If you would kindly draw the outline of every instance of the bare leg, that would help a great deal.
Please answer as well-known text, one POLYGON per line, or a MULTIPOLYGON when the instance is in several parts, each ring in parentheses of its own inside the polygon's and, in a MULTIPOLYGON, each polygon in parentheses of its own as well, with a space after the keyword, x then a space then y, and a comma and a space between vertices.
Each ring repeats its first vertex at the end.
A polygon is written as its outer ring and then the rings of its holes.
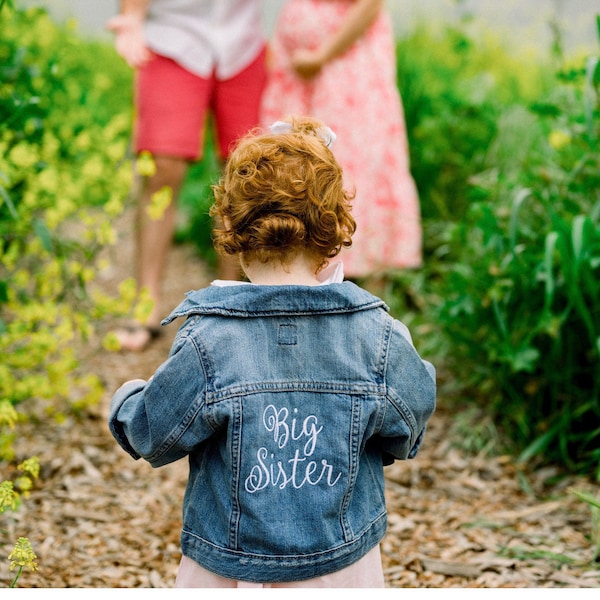
POLYGON ((147 288, 154 305, 148 318, 142 327, 116 333, 122 349, 136 351, 143 350, 152 338, 152 330, 158 328, 163 314, 161 303, 162 282, 175 227, 177 198, 186 173, 188 164, 186 160, 180 158, 163 156, 155 156, 156 171, 154 175, 144 180, 138 202, 136 228, 136 272, 138 289, 147 288), (153 194, 168 186, 172 191, 172 200, 160 219, 152 219, 147 210, 151 204, 153 194))

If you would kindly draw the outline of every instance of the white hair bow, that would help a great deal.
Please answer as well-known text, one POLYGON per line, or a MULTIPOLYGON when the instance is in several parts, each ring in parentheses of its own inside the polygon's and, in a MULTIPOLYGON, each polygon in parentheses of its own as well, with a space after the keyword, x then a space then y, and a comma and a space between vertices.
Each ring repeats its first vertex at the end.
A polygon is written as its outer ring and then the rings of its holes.
MULTIPOLYGON (((326 147, 331 148, 336 139, 335 133, 327 126, 316 128, 316 132, 319 138, 325 143, 326 147)), ((282 121, 276 121, 269 127, 270 133, 277 134, 289 133, 292 129, 291 123, 282 121)))

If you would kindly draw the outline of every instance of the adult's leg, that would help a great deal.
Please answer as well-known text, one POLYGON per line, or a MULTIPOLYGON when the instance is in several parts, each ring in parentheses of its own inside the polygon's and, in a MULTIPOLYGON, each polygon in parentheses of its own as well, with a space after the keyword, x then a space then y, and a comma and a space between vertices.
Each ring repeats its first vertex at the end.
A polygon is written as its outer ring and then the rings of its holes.
POLYGON ((139 291, 146 288, 153 303, 152 311, 145 321, 116 332, 123 350, 144 350, 158 330, 166 309, 161 304, 161 290, 167 259, 175 228, 177 199, 189 162, 200 156, 202 129, 212 82, 193 75, 168 58, 154 55, 151 62, 138 72, 136 82, 136 98, 137 118, 135 134, 135 148, 137 152, 147 150, 154 156, 155 174, 141 179, 136 219, 136 245, 135 268, 139 291), (148 211, 153 195, 165 187, 171 188, 171 201, 159 219, 152 218, 148 211))
POLYGON ((177 197, 186 174, 188 163, 185 159, 165 156, 155 156, 156 171, 153 176, 144 179, 137 207, 136 240, 136 271, 139 288, 147 288, 150 297, 154 302, 154 306, 146 322, 147 327, 158 328, 164 314, 160 306, 161 290, 167 259, 174 233, 176 218, 177 197), (172 199, 160 219, 154 219, 150 217, 148 209, 151 204, 153 195, 165 187, 171 188, 172 199))

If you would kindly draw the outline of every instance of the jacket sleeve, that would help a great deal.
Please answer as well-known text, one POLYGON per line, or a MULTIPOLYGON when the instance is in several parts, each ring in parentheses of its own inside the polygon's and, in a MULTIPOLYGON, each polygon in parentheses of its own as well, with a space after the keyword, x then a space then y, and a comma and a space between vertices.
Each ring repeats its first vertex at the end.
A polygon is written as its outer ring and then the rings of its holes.
POLYGON ((175 341, 169 357, 158 369, 149 381, 135 380, 124 384, 112 398, 109 417, 109 427, 117 442, 135 459, 144 458, 155 468, 182 458, 198 445, 212 435, 213 431, 205 416, 205 389, 206 377, 194 343, 187 336, 175 341))
POLYGON ((385 466, 393 463, 395 459, 410 459, 416 455, 423 439, 428 419, 435 410, 436 392, 435 369, 432 364, 420 357, 413 345, 408 331, 404 325, 398 321, 394 321, 391 333, 386 370, 386 384, 387 394, 384 418, 379 433, 379 440, 385 466))

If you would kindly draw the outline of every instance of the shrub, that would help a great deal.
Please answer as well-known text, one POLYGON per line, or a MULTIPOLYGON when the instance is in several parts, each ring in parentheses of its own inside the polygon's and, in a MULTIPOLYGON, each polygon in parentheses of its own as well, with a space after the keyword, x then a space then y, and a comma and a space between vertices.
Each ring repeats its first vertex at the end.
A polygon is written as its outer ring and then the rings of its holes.
MULTIPOLYGON (((113 90, 119 90, 119 80, 97 69, 98 60, 111 63, 105 46, 83 42, 71 31, 54 26, 43 9, 0 13, 3 36, 0 48, 0 74, 3 84, 0 93, 0 230, 3 239, 0 248, 0 348, 3 358, 0 368, 0 396, 16 404, 30 398, 46 398, 50 404, 59 398, 82 404, 99 396, 99 383, 87 374, 72 380, 76 359, 71 345, 75 338, 89 339, 94 329, 94 320, 117 308, 109 299, 91 298, 87 290, 96 273, 98 251, 116 241, 111 220, 122 211, 130 178, 126 155, 129 127, 128 105, 113 90)), ((114 67, 114 75, 128 85, 125 75, 114 67)))
MULTIPOLYGON (((514 57, 489 31, 478 27, 476 22, 467 22, 455 27, 436 27, 433 23, 420 25, 397 42, 397 78, 405 112, 412 170, 420 195, 422 214, 430 229, 440 221, 444 223, 461 220, 472 199, 473 190, 468 184, 470 176, 484 169, 490 144, 498 132, 500 116, 508 105, 525 105, 540 94, 548 83, 547 70, 531 56, 514 57)), ((437 240, 426 238, 425 243, 431 248, 437 240)))
MULTIPOLYGON (((27 494, 38 472, 33 458, 11 467, 19 423, 30 416, 43 417, 40 411, 59 419, 67 412, 77 411, 98 400, 103 390, 96 375, 80 370, 77 350, 92 342, 103 318, 131 311, 136 288, 132 281, 123 283, 120 296, 103 295, 93 283, 100 267, 99 250, 116 243, 112 222, 123 209, 129 185, 131 167, 126 157, 130 124, 129 106, 130 72, 106 45, 81 40, 70 27, 56 27, 43 10, 0 10, 0 269, 0 462, 6 463, 0 483, 0 513, 17 509, 22 496, 27 494)), ((26 538, 22 538, 11 554, 11 568, 18 569, 13 585, 24 568, 32 567, 26 538)))
POLYGON ((452 349, 450 360, 455 374, 467 384, 467 392, 494 418, 514 449, 523 451, 522 458, 559 463, 571 470, 600 475, 600 210, 600 162, 598 151, 597 69, 562 68, 555 87, 527 109, 508 107, 500 117, 500 127, 486 158, 487 168, 470 180, 473 195, 479 199, 466 210, 464 221, 450 228, 448 239, 450 251, 444 277, 437 292, 442 300, 438 316, 452 349))

